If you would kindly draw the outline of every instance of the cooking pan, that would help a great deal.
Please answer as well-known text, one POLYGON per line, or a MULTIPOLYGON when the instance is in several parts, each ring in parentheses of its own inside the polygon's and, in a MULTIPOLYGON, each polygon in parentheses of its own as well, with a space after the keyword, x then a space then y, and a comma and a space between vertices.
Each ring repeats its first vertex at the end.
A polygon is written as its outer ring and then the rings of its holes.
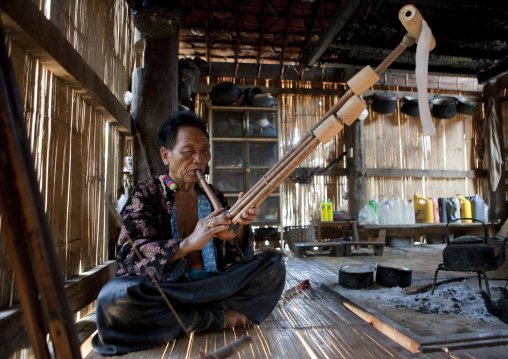
POLYGON ((432 106, 431 109, 432 116, 439 118, 446 119, 454 117, 456 114, 456 105, 458 101, 457 98, 450 96, 436 96, 429 100, 432 106))
POLYGON ((398 98, 396 94, 391 92, 384 91, 382 92, 377 92, 373 94, 372 110, 378 113, 388 115, 393 114, 396 108, 398 98))
POLYGON ((339 284, 345 287, 353 289, 361 289, 373 286, 373 272, 375 271, 375 267, 364 265, 346 265, 339 268, 339 284))
POLYGON ((409 115, 414 117, 418 117, 419 115, 418 99, 407 96, 404 96, 405 100, 405 101, 401 108, 401 112, 402 112, 409 115))
POLYGON ((477 103, 469 99, 463 97, 459 97, 458 99, 457 108, 456 108, 459 113, 467 115, 471 115, 474 111, 477 105, 477 103))
POLYGON ((387 264, 383 265, 378 264, 376 272, 376 282, 385 286, 392 287, 400 287, 402 288, 411 286, 412 276, 412 270, 408 268, 403 268, 390 265, 387 264))

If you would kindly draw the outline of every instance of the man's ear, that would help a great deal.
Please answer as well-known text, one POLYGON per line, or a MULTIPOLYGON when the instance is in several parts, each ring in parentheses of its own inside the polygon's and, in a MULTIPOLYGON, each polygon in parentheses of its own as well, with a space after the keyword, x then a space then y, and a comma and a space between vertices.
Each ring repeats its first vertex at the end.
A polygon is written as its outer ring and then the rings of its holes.
POLYGON ((164 164, 164 165, 169 166, 169 150, 167 148, 163 147, 161 147, 160 150, 161 158, 164 164))

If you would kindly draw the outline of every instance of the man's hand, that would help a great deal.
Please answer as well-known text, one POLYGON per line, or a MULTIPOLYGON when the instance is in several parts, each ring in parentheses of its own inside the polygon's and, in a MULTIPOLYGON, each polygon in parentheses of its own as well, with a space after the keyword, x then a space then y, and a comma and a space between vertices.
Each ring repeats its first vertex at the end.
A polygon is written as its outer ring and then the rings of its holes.
MULTIPOLYGON (((242 214, 238 221, 241 225, 248 225, 253 222, 260 213, 260 209, 258 208, 251 208, 246 212, 242 214)), ((241 192, 239 195, 239 199, 243 197, 245 193, 241 192)))

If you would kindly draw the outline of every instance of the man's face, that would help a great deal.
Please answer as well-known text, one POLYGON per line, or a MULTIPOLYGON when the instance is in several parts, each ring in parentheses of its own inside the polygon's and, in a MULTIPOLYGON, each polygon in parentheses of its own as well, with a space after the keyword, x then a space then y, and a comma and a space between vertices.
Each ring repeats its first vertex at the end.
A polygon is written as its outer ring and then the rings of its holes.
POLYGON ((198 168, 203 174, 207 164, 211 158, 210 149, 210 145, 206 136, 199 128, 193 127, 180 127, 178 130, 176 143, 173 150, 164 149, 161 153, 164 163, 169 166, 169 172, 170 178, 181 185, 186 184, 193 184, 197 182, 198 178, 196 172, 198 168))

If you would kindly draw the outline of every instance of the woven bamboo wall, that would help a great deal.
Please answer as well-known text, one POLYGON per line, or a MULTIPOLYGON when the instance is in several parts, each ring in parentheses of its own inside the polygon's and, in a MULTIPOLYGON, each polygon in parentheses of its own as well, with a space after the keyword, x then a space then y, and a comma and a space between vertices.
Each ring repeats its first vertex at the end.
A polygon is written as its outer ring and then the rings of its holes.
POLYGON ((84 58, 87 63, 104 82, 115 96, 122 102, 125 91, 130 89, 129 79, 135 59, 132 47, 134 32, 127 3, 122 0, 32 0, 52 23, 56 26, 78 53, 84 58))
MULTIPOLYGON (((119 131, 81 97, 79 93, 51 73, 35 58, 28 53, 13 39, 8 37, 7 43, 14 71, 38 181, 64 278, 69 279, 106 261, 114 255, 110 250, 116 239, 119 229, 115 228, 105 205, 105 201, 116 202, 123 190, 123 157, 131 154, 131 140, 119 131)), ((50 4, 43 1, 34 1, 59 28, 118 98, 122 98, 133 66, 132 27, 126 3, 122 0, 86 1, 68 1, 52 0, 50 4)), ((19 302, 4 237, 5 223, 0 223, 0 311, 19 302)))

